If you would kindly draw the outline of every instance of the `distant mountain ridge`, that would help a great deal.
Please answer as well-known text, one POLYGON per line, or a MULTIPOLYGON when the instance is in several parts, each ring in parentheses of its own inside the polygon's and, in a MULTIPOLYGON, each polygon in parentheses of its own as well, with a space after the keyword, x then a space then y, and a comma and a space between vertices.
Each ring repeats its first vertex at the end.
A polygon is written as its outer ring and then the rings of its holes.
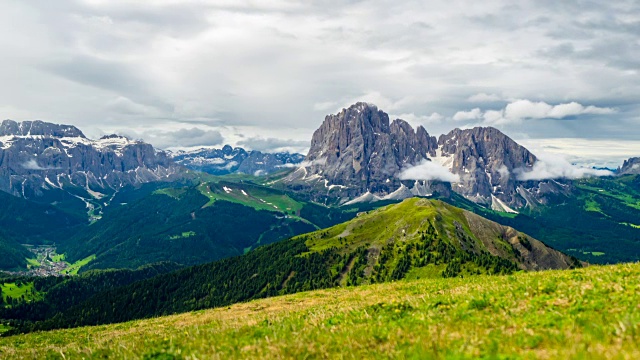
POLYGON ((75 187, 84 189, 89 196, 98 199, 126 185, 133 185, 166 179, 182 171, 164 152, 154 149, 151 144, 132 140, 116 135, 108 135, 96 140, 89 139, 78 128, 68 125, 61 125, 38 121, 17 122, 5 119, 0 126, 0 190, 22 197, 32 199, 41 197, 48 190, 57 191, 75 187))
POLYGON ((248 151, 240 147, 233 147, 229 145, 225 145, 222 149, 208 148, 203 148, 191 151, 185 151, 169 152, 169 156, 178 164, 190 169, 204 172, 215 175, 223 175, 237 172, 252 175, 264 175, 275 172, 287 167, 292 167, 300 163, 304 160, 305 156, 301 154, 284 152, 276 153, 265 153, 258 151, 248 151))

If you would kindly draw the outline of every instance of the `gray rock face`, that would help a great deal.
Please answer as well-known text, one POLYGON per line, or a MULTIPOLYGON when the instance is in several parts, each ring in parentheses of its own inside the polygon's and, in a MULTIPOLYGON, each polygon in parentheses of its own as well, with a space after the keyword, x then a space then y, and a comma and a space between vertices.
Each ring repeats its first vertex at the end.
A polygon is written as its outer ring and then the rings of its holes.
POLYGON ((445 135, 440 136, 438 143, 439 149, 438 154, 440 162, 448 167, 451 172, 460 176, 460 186, 456 186, 455 190, 466 197, 477 202, 499 207, 501 202, 516 207, 524 206, 526 202, 517 192, 518 182, 514 173, 514 169, 526 169, 532 167, 537 158, 526 149, 495 128, 487 127, 477 127, 472 129, 455 129, 445 135), (492 198, 497 197, 499 202, 492 198))
POLYGON ((61 125, 43 122, 39 120, 33 121, 16 122, 11 120, 4 120, 0 126, 0 136, 34 136, 57 137, 80 137, 85 138, 84 134, 76 127, 69 125, 61 125))
POLYGON ((313 134, 310 150, 306 159, 308 166, 303 168, 304 172, 296 171, 289 181, 316 179, 326 180, 325 186, 331 189, 331 186, 341 188, 342 196, 355 197, 367 192, 385 194, 391 193, 400 187, 401 183, 395 176, 403 167, 415 164, 434 152, 437 146, 436 139, 429 136, 424 128, 419 127, 417 132, 404 120, 394 120, 391 124, 388 115, 373 105, 358 103, 334 115, 327 116, 319 129, 313 134))
POLYGON ((87 139, 82 132, 73 126, 52 124, 39 121, 26 121, 20 123, 6 119, 0 126, 0 190, 26 198, 38 198, 48 190, 64 190, 75 187, 83 188, 93 196, 99 198, 104 190, 111 192, 125 186, 165 179, 182 170, 163 152, 156 151, 150 144, 138 141, 132 141, 116 135, 106 136, 98 140, 87 139))
POLYGON ((618 171, 619 174, 623 175, 636 174, 640 174, 640 157, 634 157, 627 160, 625 160, 622 166, 618 171))
POLYGON ((544 203, 547 195, 567 191, 567 185, 551 181, 518 181, 515 175, 516 171, 528 171, 537 160, 534 155, 495 128, 456 129, 436 140, 421 125, 416 131, 404 120, 395 120, 390 123, 388 115, 374 106, 363 103, 358 103, 334 115, 328 115, 313 136, 310 151, 304 164, 283 180, 293 189, 323 198, 340 198, 339 203, 347 203, 404 198, 417 195, 424 196, 436 192, 445 195, 452 190, 475 202, 480 203, 499 211, 514 212, 516 208, 544 203), (435 181, 402 181, 397 178, 403 169, 417 165, 426 160, 439 164, 453 174, 458 175, 461 181, 452 184, 435 181))
POLYGON ((263 153, 259 151, 248 151, 239 147, 234 148, 226 144, 222 149, 201 149, 187 152, 181 151, 169 154, 177 163, 193 170, 205 172, 215 175, 223 175, 238 172, 255 175, 262 175, 279 171, 286 167, 301 163, 304 159, 304 155, 300 154, 280 153, 263 153))

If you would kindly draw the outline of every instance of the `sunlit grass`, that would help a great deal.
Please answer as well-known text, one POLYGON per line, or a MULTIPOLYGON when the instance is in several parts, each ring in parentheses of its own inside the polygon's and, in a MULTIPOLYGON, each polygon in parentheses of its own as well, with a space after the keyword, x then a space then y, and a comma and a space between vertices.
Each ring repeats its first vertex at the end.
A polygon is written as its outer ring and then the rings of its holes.
POLYGON ((0 358, 144 358, 239 359, 328 358, 405 358, 426 359, 435 358, 594 359, 607 358, 640 359, 640 263, 611 266, 595 266, 577 270, 523 273, 507 276, 479 276, 470 278, 414 280, 383 284, 317 291, 254 301, 222 308, 119 324, 29 334, 0 339, 0 358))

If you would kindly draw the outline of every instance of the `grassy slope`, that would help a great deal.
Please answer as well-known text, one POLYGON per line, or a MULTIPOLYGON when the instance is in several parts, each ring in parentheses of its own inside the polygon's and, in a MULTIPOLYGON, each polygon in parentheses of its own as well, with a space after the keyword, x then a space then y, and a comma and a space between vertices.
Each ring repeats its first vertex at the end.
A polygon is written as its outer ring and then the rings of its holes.
POLYGON ((16 299, 21 299, 23 295, 27 301, 37 300, 42 297, 38 293, 34 294, 34 287, 32 282, 24 284, 19 286, 15 283, 4 283, 0 282, 1 293, 4 299, 4 303, 7 304, 7 298, 10 297, 16 299))
POLYGON ((62 269, 61 274, 68 275, 77 275, 79 270, 84 266, 88 264, 96 258, 95 254, 87 257, 83 259, 77 261, 72 264, 69 264, 69 266, 63 270, 62 269))
MULTIPOLYGON (((475 223, 474 230, 469 223, 463 210, 440 201, 415 198, 410 198, 400 203, 361 214, 352 220, 332 227, 296 237, 298 239, 306 239, 306 245, 313 251, 320 251, 334 247, 341 249, 341 254, 353 251, 360 247, 367 247, 370 251, 383 249, 386 245, 395 243, 402 244, 410 244, 420 240, 421 231, 425 229, 428 224, 434 224, 439 237, 448 243, 458 248, 467 249, 474 252, 488 251, 495 255, 519 264, 524 260, 520 258, 518 249, 522 250, 520 244, 511 243, 500 233, 500 229, 492 228, 488 221, 483 220, 475 223), (465 236, 466 240, 463 245, 461 236, 465 236), (460 225, 460 229, 455 228, 460 225)), ((469 263, 463 267, 471 267, 472 272, 478 271, 473 264, 469 263)), ((539 265, 548 266, 538 259, 539 265)), ((524 233, 519 235, 528 238, 524 233)))
POLYGON ((593 178, 577 180, 574 183, 575 188, 570 197, 560 196, 547 206, 541 206, 533 210, 525 210, 520 214, 507 216, 474 204, 456 194, 449 199, 442 199, 454 205, 467 209, 487 218, 505 225, 511 226, 557 249, 591 263, 603 263, 632 262, 640 260, 640 226, 635 226, 640 220, 640 176, 625 176, 613 178, 593 178))
POLYGON ((120 324, 29 334, 0 339, 0 356, 6 358, 63 358, 97 358, 105 356, 124 358, 149 358, 163 354, 195 358, 403 358, 495 358, 501 355, 511 358, 640 358, 640 352, 640 264, 624 264, 612 266, 596 266, 578 270, 523 273, 509 276, 407 281, 318 291, 260 300, 223 308, 120 324))

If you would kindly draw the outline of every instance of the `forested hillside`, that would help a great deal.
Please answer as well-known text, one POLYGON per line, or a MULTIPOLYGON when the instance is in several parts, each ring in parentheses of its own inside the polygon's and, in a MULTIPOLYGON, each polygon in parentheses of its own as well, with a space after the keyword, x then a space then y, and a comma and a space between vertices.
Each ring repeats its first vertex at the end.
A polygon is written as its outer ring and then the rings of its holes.
POLYGON ((188 268, 100 293, 40 322, 22 324, 17 331, 24 331, 109 323, 222 306, 253 299, 329 287, 393 281, 406 278, 445 277, 464 277, 482 274, 509 274, 522 269, 568 268, 582 266, 578 261, 546 247, 537 240, 441 202, 424 199, 408 199, 401 203, 372 211, 340 225, 261 247, 244 255, 188 268))
POLYGON ((640 175, 628 175, 623 177, 582 179, 573 182, 570 196, 558 195, 551 203, 521 210, 520 214, 499 213, 479 206, 456 194, 442 199, 456 206, 470 210, 499 223, 513 227, 543 241, 553 247, 590 263, 613 263, 635 261, 640 261, 640 175))

